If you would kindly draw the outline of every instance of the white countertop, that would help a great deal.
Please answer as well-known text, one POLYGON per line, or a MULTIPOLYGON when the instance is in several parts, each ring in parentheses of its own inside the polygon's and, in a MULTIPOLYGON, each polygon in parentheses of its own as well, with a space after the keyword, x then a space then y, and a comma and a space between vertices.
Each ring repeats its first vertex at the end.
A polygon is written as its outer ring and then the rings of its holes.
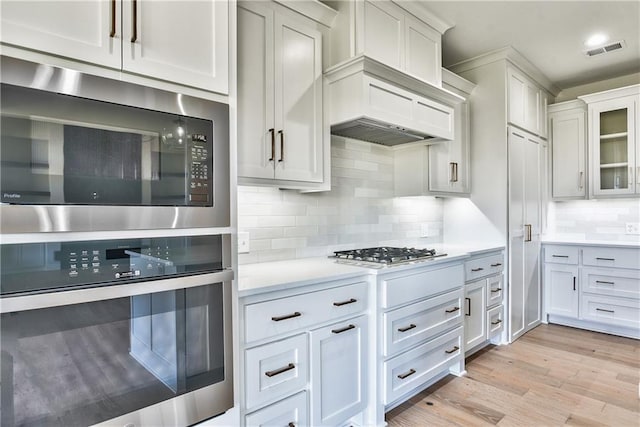
POLYGON ((543 236, 541 239, 542 244, 556 244, 576 246, 603 246, 610 247, 633 248, 640 248, 640 235, 637 241, 612 241, 590 240, 585 240, 568 238, 557 236, 543 236))
POLYGON ((490 246, 469 248, 458 245, 429 245, 435 247, 438 253, 446 253, 447 256, 389 267, 373 267, 369 265, 359 265, 347 264, 325 257, 317 257, 241 265, 238 268, 238 296, 243 297, 251 295, 338 280, 370 275, 401 272, 411 269, 461 260, 472 256, 504 249, 504 246, 490 246))

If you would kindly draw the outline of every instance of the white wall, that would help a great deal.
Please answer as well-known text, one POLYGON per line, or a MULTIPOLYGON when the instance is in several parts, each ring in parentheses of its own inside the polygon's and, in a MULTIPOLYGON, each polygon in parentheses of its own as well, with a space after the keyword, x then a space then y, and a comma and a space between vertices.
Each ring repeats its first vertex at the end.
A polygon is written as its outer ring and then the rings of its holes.
POLYGON ((550 203, 548 229, 547 234, 553 237, 575 239, 640 242, 640 235, 625 235, 625 226, 627 222, 640 222, 640 199, 634 198, 632 199, 610 199, 557 202, 550 203))
POLYGON ((332 136, 332 188, 331 192, 305 193, 268 188, 240 186, 238 190, 238 231, 250 232, 250 253, 238 255, 240 264, 329 255, 335 250, 381 245, 425 245, 442 242, 443 201, 432 197, 393 198, 393 151, 383 146, 332 136), (437 236, 421 239, 422 225, 427 225, 437 232, 437 236))

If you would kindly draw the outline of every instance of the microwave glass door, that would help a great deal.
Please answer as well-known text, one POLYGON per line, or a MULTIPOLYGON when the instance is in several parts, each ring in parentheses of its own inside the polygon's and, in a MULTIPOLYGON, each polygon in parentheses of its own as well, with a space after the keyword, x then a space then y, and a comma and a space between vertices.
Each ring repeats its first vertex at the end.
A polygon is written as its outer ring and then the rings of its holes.
POLYGON ((219 382, 224 381, 224 346, 223 282, 196 287, 71 305, 1 314, 1 425, 6 426, 60 426, 93 425, 219 382))
POLYGON ((213 121, 116 104, 27 88, 3 84, 0 129, 0 171, 1 201, 5 203, 50 205, 192 206, 213 206, 213 121))

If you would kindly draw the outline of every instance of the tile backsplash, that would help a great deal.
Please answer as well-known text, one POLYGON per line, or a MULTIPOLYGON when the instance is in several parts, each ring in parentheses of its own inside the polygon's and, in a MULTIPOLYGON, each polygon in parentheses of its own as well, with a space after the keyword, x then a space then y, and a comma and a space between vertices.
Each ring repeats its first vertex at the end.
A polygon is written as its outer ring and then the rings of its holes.
POLYGON ((238 255, 240 264, 330 255, 334 250, 380 245, 410 245, 438 243, 442 242, 443 214, 443 201, 432 197, 402 198, 393 198, 393 151, 383 146, 332 136, 332 188, 330 192, 307 193, 264 187, 254 187, 242 186, 238 188, 238 227, 240 232, 248 232, 250 237, 250 252, 238 255), (421 237, 426 231, 431 237, 421 237))
POLYGON ((561 238, 595 240, 618 241, 640 242, 640 236, 626 234, 626 223, 640 223, 640 201, 636 198, 628 199, 610 199, 558 202, 550 203, 548 215, 548 227, 547 234, 561 238))

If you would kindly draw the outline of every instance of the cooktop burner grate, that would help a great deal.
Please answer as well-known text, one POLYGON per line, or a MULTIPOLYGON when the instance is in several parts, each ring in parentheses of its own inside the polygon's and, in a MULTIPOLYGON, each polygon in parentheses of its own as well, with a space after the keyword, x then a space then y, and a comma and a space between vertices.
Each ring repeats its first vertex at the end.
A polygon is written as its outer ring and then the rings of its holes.
POLYGON ((347 260, 365 262, 378 264, 391 265, 421 260, 431 259, 437 257, 445 256, 447 254, 437 254, 435 249, 428 249, 389 247, 377 247, 339 251, 335 251, 332 257, 341 260, 347 260))

